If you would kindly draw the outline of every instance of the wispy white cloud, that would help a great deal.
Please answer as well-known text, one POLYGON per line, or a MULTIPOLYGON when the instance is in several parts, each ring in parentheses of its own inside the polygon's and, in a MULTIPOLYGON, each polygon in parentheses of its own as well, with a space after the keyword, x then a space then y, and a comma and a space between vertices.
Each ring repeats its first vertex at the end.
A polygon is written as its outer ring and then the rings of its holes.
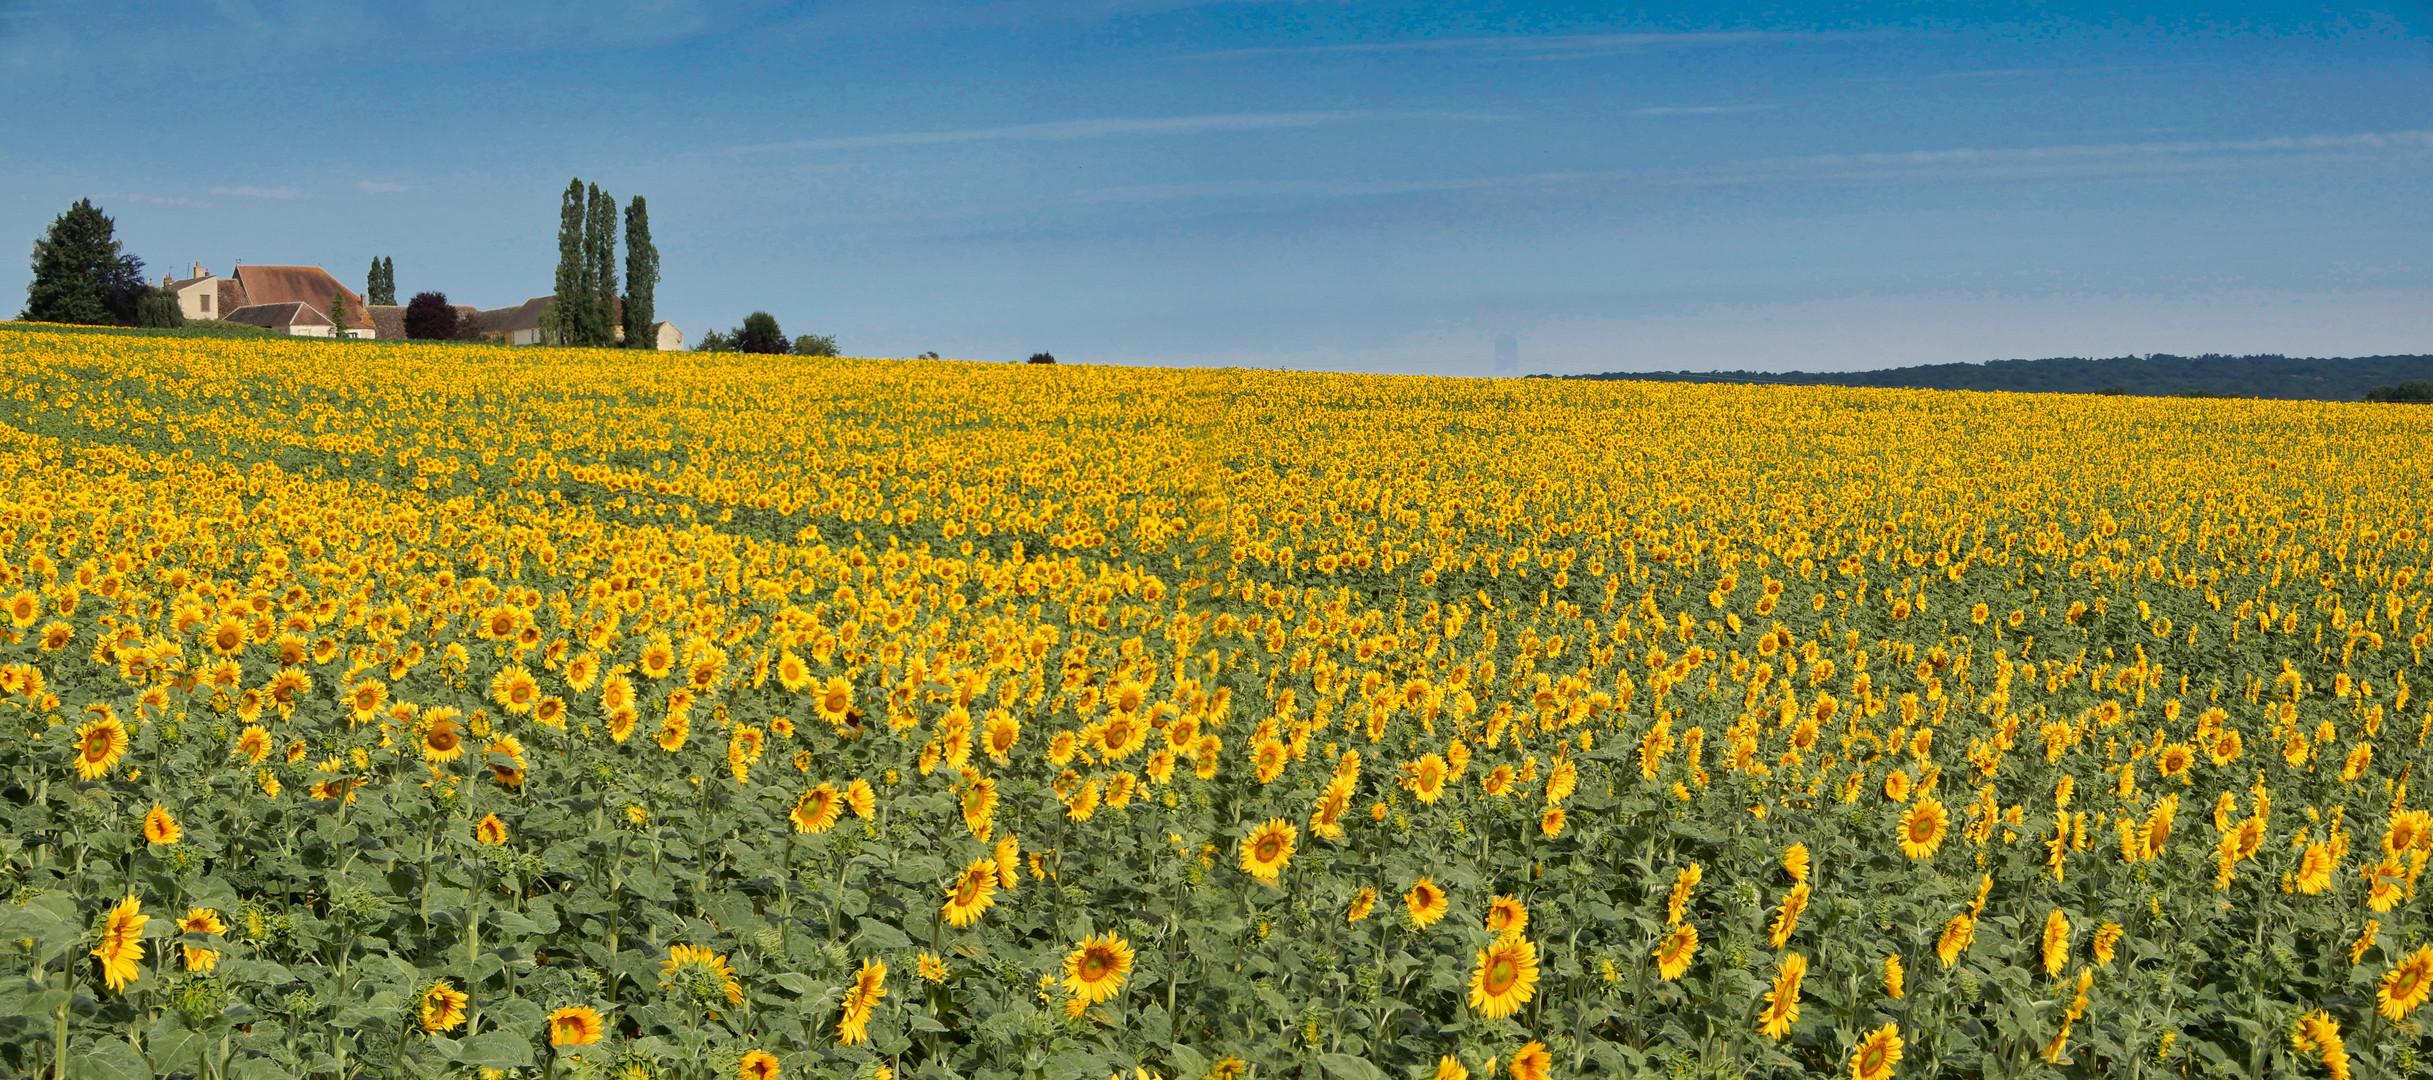
MULTIPOLYGON (((864 149, 991 141, 1064 141, 1135 135, 1178 135, 1304 128, 1377 118, 1393 118, 1405 114, 1382 114, 1365 111, 1309 111, 1301 112, 1225 114, 1155 118, 1102 118, 940 131, 872 134, 739 146, 737 152, 864 149)), ((1407 115, 1438 119, 1483 120, 1503 118, 1489 113, 1433 113, 1407 115)))
POLYGON ((1723 114, 1769 110, 1781 107, 1775 104, 1752 104, 1746 105, 1688 106, 1657 106, 1629 110, 1625 115, 1643 116, 1723 114))
POLYGON ((1880 31, 1798 32, 1746 30, 1740 31, 1551 35, 1510 35, 1347 43, 1328 45, 1256 47, 1187 54, 1176 59, 1225 59, 1293 55, 1408 53, 1418 52, 1556 56, 1587 55, 1674 48, 1710 47, 1783 42, 1805 42, 1883 36, 1880 31))
POLYGON ((213 195, 289 200, 302 197, 303 193, 298 189, 291 187, 232 186, 211 188, 209 193, 213 195))
POLYGON ((1551 172, 1474 177, 1404 180, 1222 181, 1098 189, 1074 194, 1072 201, 1096 203, 1271 197, 1351 198, 1490 190, 1573 191, 1627 187, 1977 182, 2119 178, 2332 162, 2411 159, 2433 154, 2433 130, 2279 137, 2266 139, 2069 145, 1810 156, 1730 162, 1680 168, 1551 172))
POLYGON ((381 194, 402 192, 409 190, 408 186, 394 183, 363 180, 356 185, 366 194, 381 194))
POLYGON ((112 200, 160 205, 210 208, 213 204, 181 197, 167 197, 125 192, 104 192, 95 194, 90 197, 97 200, 112 200))

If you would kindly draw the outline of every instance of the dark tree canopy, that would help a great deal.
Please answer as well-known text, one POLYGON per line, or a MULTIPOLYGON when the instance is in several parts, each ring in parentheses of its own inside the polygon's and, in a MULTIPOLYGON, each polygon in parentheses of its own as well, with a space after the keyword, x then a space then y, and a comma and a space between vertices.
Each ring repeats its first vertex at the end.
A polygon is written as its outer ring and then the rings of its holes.
POLYGON ((1033 353, 1028 359, 1026 363, 1037 364, 1053 364, 1057 362, 1052 353, 1045 352, 1033 353))
POLYGON ((835 357, 840 355, 835 335, 811 334, 799 335, 793 341, 792 354, 802 356, 835 357))
POLYGON ((114 221, 84 198, 54 220, 46 235, 36 242, 33 252, 33 276, 20 320, 91 325, 129 325, 136 322, 139 304, 147 288, 141 259, 125 252, 114 236, 114 221))
POLYGON ((139 301, 136 325, 148 328, 178 328, 186 325, 181 302, 175 292, 163 287, 153 287, 146 290, 139 301))
POLYGON ((792 344, 783 334, 776 319, 766 311, 756 311, 747 316, 734 336, 738 352, 780 354, 788 352, 792 344))
POLYGON ((374 257, 368 274, 365 302, 372 305, 391 306, 397 304, 393 259, 385 257, 374 257))
POLYGON ((459 315, 443 292, 427 291, 415 295, 408 304, 404 317, 404 329, 408 339, 425 340, 452 340, 458 333, 459 315))
POLYGON ((616 345, 618 284, 616 245, 618 211, 613 199, 596 185, 587 185, 587 199, 582 248, 587 265, 583 278, 589 294, 583 307, 579 334, 569 343, 598 349, 616 345))
POLYGON ((645 200, 635 195, 625 212, 626 257, 623 323, 627 348, 656 349, 655 287, 659 280, 659 256, 651 237, 645 200))
POLYGON ((704 333, 694 346, 694 351, 713 352, 729 352, 738 351, 735 336, 729 333, 715 330, 711 330, 704 333))
POLYGON ((2365 396, 2368 402, 2406 403, 2433 403, 2433 381, 2417 379, 2405 381, 2393 386, 2376 386, 2365 396))

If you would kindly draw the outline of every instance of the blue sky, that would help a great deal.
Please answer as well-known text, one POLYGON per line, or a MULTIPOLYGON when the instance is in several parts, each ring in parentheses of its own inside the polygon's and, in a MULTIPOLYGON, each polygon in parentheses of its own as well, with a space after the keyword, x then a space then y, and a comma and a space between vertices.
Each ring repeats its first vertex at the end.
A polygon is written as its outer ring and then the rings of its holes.
MULTIPOLYGON (((29 243, 74 198, 94 196, 154 272, 246 262, 323 264, 358 286, 373 255, 394 257, 401 294, 440 288, 458 302, 503 306, 551 288, 558 195, 571 175, 648 200, 665 267, 659 310, 692 337, 764 308, 792 332, 836 333, 848 354, 1009 360, 1046 348, 1068 362, 1205 364, 1487 376, 1498 335, 1513 337, 1525 372, 1735 368, 1822 370, 2054 355, 2433 352, 2433 3, 2105 7, 2065 3, 1612 5, 1131 0, 559 0, 196 0, 132 3, 0 0, 0 235, 29 243)), ((0 262, 0 297, 13 312, 29 271, 0 262)))

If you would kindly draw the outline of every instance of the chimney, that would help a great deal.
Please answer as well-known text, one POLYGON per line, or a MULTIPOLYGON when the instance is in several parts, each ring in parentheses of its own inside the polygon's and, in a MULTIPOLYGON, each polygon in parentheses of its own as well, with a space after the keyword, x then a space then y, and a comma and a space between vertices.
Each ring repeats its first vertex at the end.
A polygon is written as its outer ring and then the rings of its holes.
POLYGON ((203 269, 198 262, 193 264, 193 270, 189 277, 196 278, 200 278, 205 276, 203 269))

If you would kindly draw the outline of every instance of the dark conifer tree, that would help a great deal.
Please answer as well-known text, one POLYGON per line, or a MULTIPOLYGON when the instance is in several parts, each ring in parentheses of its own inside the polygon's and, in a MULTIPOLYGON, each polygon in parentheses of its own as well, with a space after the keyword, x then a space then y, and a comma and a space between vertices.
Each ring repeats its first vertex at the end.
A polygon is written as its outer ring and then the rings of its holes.
POLYGON ((20 320, 91 325, 130 325, 136 322, 137 309, 146 290, 141 259, 124 252, 114 236, 114 221, 84 198, 54 220, 45 236, 35 243, 27 303, 19 316, 20 320))
POLYGON ((616 333, 616 304, 618 288, 616 241, 618 211, 613 199, 596 185, 587 185, 587 210, 584 226, 584 254, 587 266, 586 281, 589 287, 589 301, 584 310, 585 320, 578 344, 598 348, 614 346, 616 333))
POLYGON ((583 246, 587 201, 584 183, 578 178, 572 180, 562 198, 559 238, 560 257, 557 267, 552 303, 543 315, 541 333, 544 344, 574 344, 582 321, 581 310, 593 291, 584 279, 589 266, 583 246))
POLYGON ((659 279, 659 257, 651 238, 645 199, 636 195, 625 212, 626 257, 623 320, 626 348, 656 349, 655 287, 659 279))

